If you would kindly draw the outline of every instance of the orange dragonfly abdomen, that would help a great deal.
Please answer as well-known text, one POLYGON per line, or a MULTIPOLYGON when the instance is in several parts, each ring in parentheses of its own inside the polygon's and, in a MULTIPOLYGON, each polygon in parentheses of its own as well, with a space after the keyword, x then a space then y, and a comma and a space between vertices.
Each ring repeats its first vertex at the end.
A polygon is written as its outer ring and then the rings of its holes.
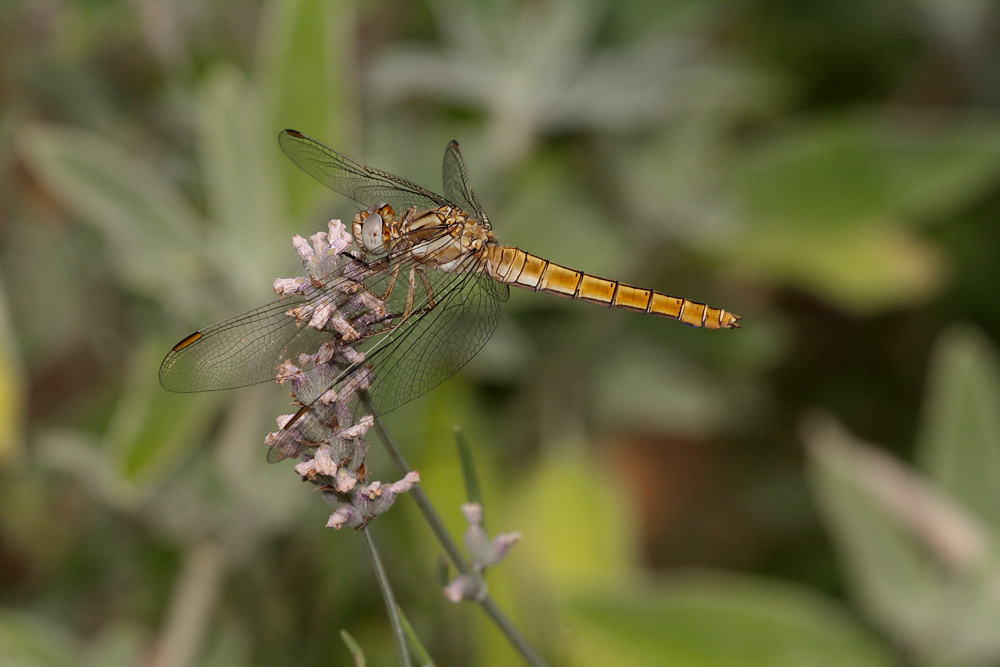
POLYGON ((487 272, 494 280, 523 288, 591 302, 606 306, 654 314, 674 319, 694 327, 738 329, 740 316, 680 297, 676 297, 602 278, 556 264, 518 248, 496 245, 484 248, 487 272))

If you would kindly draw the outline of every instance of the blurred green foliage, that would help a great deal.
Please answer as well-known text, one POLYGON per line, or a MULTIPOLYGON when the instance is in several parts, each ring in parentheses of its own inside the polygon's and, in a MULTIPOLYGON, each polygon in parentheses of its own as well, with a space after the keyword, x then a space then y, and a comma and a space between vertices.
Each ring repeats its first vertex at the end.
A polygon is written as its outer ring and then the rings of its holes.
MULTIPOLYGON (((740 332, 712 332, 525 292, 513 294, 491 343, 461 374, 386 418, 456 536, 465 494, 452 428, 466 433, 492 532, 521 531, 524 538, 489 576, 492 593, 543 653, 557 664, 992 664, 1000 661, 996 490, 1000 488, 1000 291, 1000 113, 998 12, 992 4, 902 0, 890 3, 506 0, 193 2, 20 0, 0 4, 0 652, 4 664, 342 664, 361 654, 373 665, 394 660, 386 616, 356 535, 325 530, 325 506, 282 465, 265 466, 261 439, 287 407, 283 389, 268 386, 211 395, 172 395, 157 385, 158 359, 188 331, 269 300, 271 280, 299 273, 289 237, 319 231, 331 216, 349 220, 356 207, 298 173, 276 148, 277 132, 295 127, 351 156, 438 190, 441 148, 457 138, 499 238, 561 263, 724 307, 745 317, 740 332)), ((373 525, 412 630, 439 664, 511 664, 518 658, 477 610, 444 602, 434 576, 439 550, 406 498, 373 525)), ((385 470, 383 455, 373 451, 369 469, 385 470)))

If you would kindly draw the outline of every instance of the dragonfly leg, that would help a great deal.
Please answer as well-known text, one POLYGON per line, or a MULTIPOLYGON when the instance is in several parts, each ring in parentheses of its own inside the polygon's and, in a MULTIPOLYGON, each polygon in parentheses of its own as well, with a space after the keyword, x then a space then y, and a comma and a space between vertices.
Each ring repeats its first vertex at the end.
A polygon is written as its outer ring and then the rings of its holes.
POLYGON ((427 296, 427 309, 433 308, 436 304, 432 287, 428 278, 427 277, 425 272, 418 267, 415 267, 422 284, 424 290, 427 296))
POLYGON ((385 291, 381 297, 381 301, 387 301, 391 295, 395 287, 402 265, 401 263, 396 263, 392 270, 392 272, 387 286, 385 291))
POLYGON ((414 312, 414 304, 416 300, 417 282, 418 276, 422 287, 426 295, 426 304, 418 309, 418 312, 424 312, 428 311, 434 307, 436 302, 434 298, 433 289, 425 273, 419 265, 415 265, 411 267, 408 276, 408 283, 407 296, 403 316, 404 321, 414 312))
MULTIPOLYGON (((387 323, 393 320, 399 320, 394 324, 389 324, 383 328, 362 337, 368 337, 385 333, 394 329, 401 325, 410 317, 415 314, 422 314, 433 308, 436 303, 433 296, 433 289, 428 278, 420 266, 415 265, 410 267, 407 280, 407 289, 403 313, 389 313, 370 324, 381 323, 387 323), (427 298, 426 304, 415 309, 417 298, 417 275, 427 298)), ((381 297, 376 297, 383 301, 388 301, 397 286, 403 263, 396 263, 393 267, 386 287, 381 297)), ((366 289, 362 284, 361 289, 366 289)))
POLYGON ((377 324, 398 320, 396 323, 387 325, 377 331, 371 333, 361 335, 360 340, 379 336, 383 334, 396 329, 404 324, 407 316, 417 314, 415 315, 423 314, 431 310, 431 306, 425 306, 404 314, 389 313, 372 323, 377 324))
POLYGON ((402 319, 405 320, 409 317, 412 312, 415 298, 416 286, 416 275, 417 271, 414 265, 410 270, 408 276, 408 280, 406 300, 402 319))
MULTIPOLYGON (((368 323, 370 325, 381 324, 385 325, 376 331, 361 335, 362 339, 380 335, 397 328, 405 323, 407 319, 416 314, 422 314, 431 310, 436 303, 433 297, 433 289, 425 273, 417 266, 412 266, 408 274, 406 297, 403 312, 388 313, 368 323), (427 302, 423 305, 415 308, 416 304, 417 280, 418 275, 423 289, 427 295, 427 302)), ((381 300, 386 301, 397 286, 401 265, 397 264, 394 268, 390 277, 389 284, 381 300)))

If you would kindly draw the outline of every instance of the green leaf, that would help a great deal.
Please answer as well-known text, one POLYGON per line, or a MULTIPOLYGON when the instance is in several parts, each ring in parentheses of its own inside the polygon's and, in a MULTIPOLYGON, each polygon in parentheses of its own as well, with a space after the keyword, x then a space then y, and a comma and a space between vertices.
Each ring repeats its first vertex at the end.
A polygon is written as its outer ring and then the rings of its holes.
POLYGON ((158 340, 141 349, 134 355, 127 370, 125 386, 105 438, 113 454, 119 492, 123 492, 128 496, 159 484, 179 458, 201 443, 219 405, 226 397, 216 393, 205 396, 169 393, 160 386, 155 370, 165 348, 158 340))
POLYGON ((220 67, 209 76, 201 91, 198 110, 198 144, 211 214, 219 224, 211 228, 212 258, 220 273, 229 279, 231 295, 243 295, 248 285, 268 285, 278 273, 283 260, 292 256, 290 251, 284 254, 274 249, 288 248, 285 227, 289 222, 282 213, 280 182, 277 177, 279 161, 284 159, 266 128, 257 93, 234 67, 220 67))
MULTIPOLYGON (((526 248, 554 262, 601 275, 613 275, 627 282, 627 268, 634 266, 634 254, 625 245, 626 240, 621 230, 608 226, 602 218, 592 192, 565 178, 573 170, 563 155, 539 153, 517 172, 517 182, 511 184, 512 196, 504 214, 502 240, 507 244, 526 248)), ((560 307, 563 301, 550 301, 549 307, 560 307)), ((514 298, 507 308, 515 307, 522 301, 514 298)), ((479 186, 472 182, 472 188, 479 190, 486 187, 485 183, 479 186)))
POLYGON ((992 190, 1000 173, 1000 124, 995 116, 969 112, 940 127, 935 119, 916 115, 904 122, 891 125, 881 137, 881 145, 876 146, 884 160, 882 166, 888 189, 899 199, 901 214, 922 222, 942 219, 992 190))
POLYGON ((597 374, 595 415, 605 423, 619 427, 623 423, 642 428, 658 429, 697 438, 733 427, 734 407, 721 380, 713 377, 698 360, 690 358, 678 349, 650 343, 649 339, 627 333, 619 336, 620 342, 607 351, 607 358, 600 360, 601 372, 597 374))
POLYGON ((774 134, 748 151, 732 171, 732 182, 755 225, 766 233, 804 227, 815 229, 866 225, 876 221, 947 214, 985 192, 1000 172, 1000 133, 994 120, 967 118, 943 126, 915 116, 907 122, 876 113, 860 111, 814 118, 774 134))
POLYGON ((345 630, 341 630, 341 637, 351 653, 356 667, 365 667, 367 663, 363 649, 361 647, 353 637, 345 630))
POLYGON ((849 313, 868 315, 896 307, 915 304, 925 300, 941 287, 944 277, 944 260, 936 248, 902 225, 889 225, 873 222, 862 226, 846 225, 840 228, 813 227, 806 223, 766 235, 756 232, 740 245, 739 256, 734 260, 742 269, 762 279, 780 282, 813 293, 849 313))
MULTIPOLYGON (((421 486, 439 508, 446 525, 453 535, 461 535, 468 526, 460 509, 461 505, 469 500, 463 468, 456 464, 454 449, 449 446, 456 424, 462 424, 463 432, 468 434, 469 444, 478 464, 476 475, 486 506, 494 506, 502 500, 502 483, 496 479, 496 464, 493 460, 498 443, 495 439, 496 433, 485 429, 467 379, 461 372, 428 393, 382 417, 389 431, 397 436, 410 465, 421 474, 421 486)), ((426 554, 433 559, 439 552, 433 550, 426 554)), ((428 566, 433 566, 433 560, 428 560, 428 566)))
POLYGON ((942 263, 938 250, 905 227, 945 217, 981 196, 1000 173, 1000 136, 993 121, 970 117, 942 126, 917 117, 906 123, 871 112, 853 112, 806 121, 753 146, 732 168, 730 190, 748 217, 748 234, 733 260, 746 272, 813 292, 849 312, 864 314, 923 301, 943 282, 942 263))
MULTIPOLYGON (((460 428, 456 426, 454 432, 457 450, 460 458, 461 468, 466 490, 466 502, 483 505, 482 493, 472 453, 468 442, 460 428)), ((485 508, 483 515, 483 525, 485 528, 485 508)))
POLYGON ((5 664, 27 667, 68 667, 80 664, 81 650, 80 642, 67 629, 52 622, 47 618, 40 616, 0 609, 0 653, 5 664))
POLYGON ((587 458, 578 443, 567 442, 551 446, 547 456, 535 464, 532 472, 503 525, 514 527, 524 536, 518 547, 518 558, 532 563, 533 571, 554 595, 588 588, 613 586, 633 571, 638 558, 636 520, 622 490, 617 487, 619 478, 609 464, 601 465, 587 458))
POLYGON ((983 332, 970 326, 952 326, 941 334, 931 358, 918 456, 924 470, 939 486, 995 529, 1000 531, 1000 503, 997 499, 997 491, 1000 487, 1000 368, 995 345, 983 332))
POLYGON ((9 318, 5 290, 0 282, 0 463, 7 461, 19 453, 23 445, 23 418, 22 413, 25 401, 25 382, 21 365, 21 359, 9 318))
MULTIPOLYGON (((285 128, 297 129, 335 147, 350 148, 357 143, 348 139, 354 135, 360 102, 352 83, 355 53, 354 28, 356 24, 354 3, 342 0, 278 0, 269 4, 268 14, 261 23, 263 30, 258 57, 258 79, 267 104, 266 123, 269 127, 268 136, 275 147, 277 134, 285 128)), ((325 191, 285 159, 283 174, 288 184, 290 209, 296 217, 309 213, 325 191)))
POLYGON ((566 642, 570 665, 591 665, 698 665, 892 665, 889 650, 836 603, 804 588, 764 580, 706 573, 672 576, 662 581, 602 595, 569 598, 560 610, 571 641, 566 642))
POLYGON ((435 663, 430 654, 424 646, 419 637, 414 630, 402 608, 397 604, 397 611, 406 636, 407 645, 412 655, 420 666, 433 667, 435 663))
MULTIPOLYGON (((164 300, 169 303, 185 290, 173 288, 179 283, 198 280, 198 265, 193 261, 200 245, 199 217, 174 185, 148 164, 133 157, 120 147, 95 134, 72 128, 36 124, 22 130, 20 148, 28 163, 50 190, 72 210, 103 233, 112 250, 111 260, 117 264, 127 285, 164 300)), ((182 303, 173 303, 179 308, 186 310, 182 303)))
POLYGON ((1000 660, 1000 604, 992 582, 1000 580, 1000 541, 965 510, 876 448, 857 441, 834 424, 817 419, 808 430, 810 477, 819 506, 829 525, 854 593, 873 619, 910 654, 931 662, 946 660, 954 664, 989 664, 1000 660))
POLYGON ((12 162, 14 155, 13 147, 15 131, 15 124, 13 119, 13 115, 10 111, 11 107, 7 107, 6 109, 0 112, 0 173, 6 174, 12 162))
POLYGON ((184 500, 189 506, 201 489, 192 492, 194 485, 169 474, 176 472, 176 462, 193 447, 203 443, 206 429, 222 396, 208 399, 170 393, 158 386, 142 385, 142 377, 131 377, 119 402, 112 423, 104 437, 96 438, 78 430, 46 429, 38 435, 39 450, 49 468, 77 477, 96 496, 101 498, 109 505, 124 511, 132 511, 147 501, 152 494, 161 494, 161 500, 156 506, 160 510, 166 505, 162 495, 187 483, 184 500))

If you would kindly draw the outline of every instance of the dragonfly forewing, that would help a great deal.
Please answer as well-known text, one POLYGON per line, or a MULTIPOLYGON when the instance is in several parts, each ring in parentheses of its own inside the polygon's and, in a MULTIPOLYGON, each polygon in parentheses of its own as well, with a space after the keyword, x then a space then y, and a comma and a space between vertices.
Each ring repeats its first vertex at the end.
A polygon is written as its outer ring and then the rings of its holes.
MULTIPOLYGON (((463 265, 450 272, 435 271, 426 281, 397 281, 391 290, 386 292, 392 275, 387 271, 380 272, 366 287, 373 293, 386 295, 385 308, 397 316, 388 321, 386 333, 371 337, 358 346, 364 358, 358 362, 327 365, 305 375, 308 386, 298 388, 297 395, 306 402, 285 428, 270 439, 269 460, 274 461, 297 453, 294 444, 355 423, 365 414, 384 414, 429 391, 449 377, 472 359, 492 335, 499 317, 499 302, 509 298, 509 287, 491 279, 480 270, 477 257, 469 256, 463 265), (323 400, 332 389, 338 400, 323 400), (367 393, 367 401, 358 400, 362 391, 367 393)), ((416 262, 406 261, 399 266, 402 275, 421 270, 416 262)))
POLYGON ((405 179, 377 169, 363 165, 290 128, 279 133, 279 144, 284 153, 305 172, 327 187, 346 196, 367 207, 377 203, 388 202, 401 214, 406 207, 431 208, 450 204, 447 199, 405 179))
POLYGON ((331 336, 314 328, 297 326, 296 320, 286 314, 289 310, 308 301, 301 297, 290 297, 247 312, 193 333, 174 346, 162 362, 160 370, 160 381, 165 388, 177 392, 196 392, 238 388, 275 379, 278 366, 283 360, 296 358, 299 354, 313 352, 331 336))
POLYGON ((446 197, 474 216, 480 222, 488 228, 491 227, 489 218, 468 183, 468 178, 466 166, 460 152, 458 142, 453 140, 449 144, 445 152, 442 171, 444 191, 446 197))

